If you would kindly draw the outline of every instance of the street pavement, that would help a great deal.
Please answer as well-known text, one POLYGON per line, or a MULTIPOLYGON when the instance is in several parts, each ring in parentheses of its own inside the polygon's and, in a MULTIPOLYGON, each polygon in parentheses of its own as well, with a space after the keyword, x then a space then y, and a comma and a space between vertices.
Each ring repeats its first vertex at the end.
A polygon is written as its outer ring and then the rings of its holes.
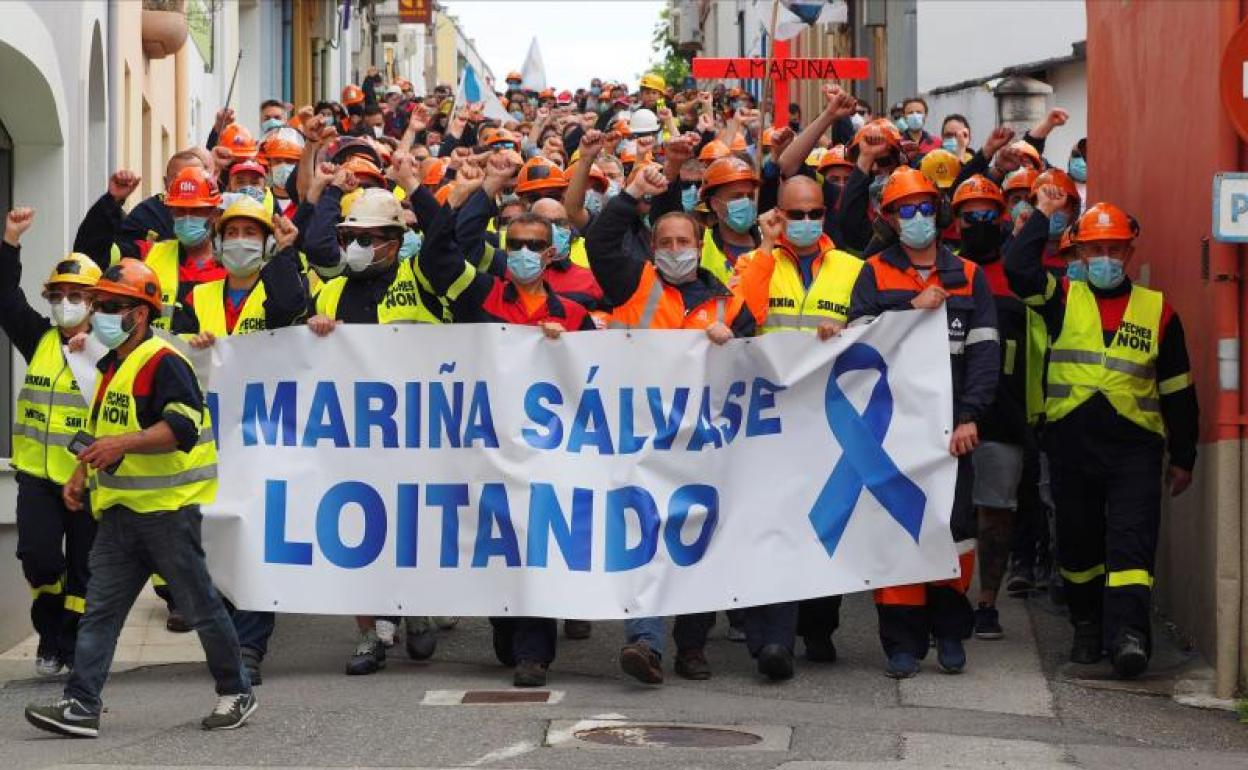
MULTIPOLYGON (((1065 620, 1046 599, 1002 599, 1006 640, 969 643, 969 670, 962 676, 941 675, 930 657, 918 678, 900 684, 883 676, 874 609, 866 594, 848 597, 837 641, 841 657, 834 665, 799 662, 795 680, 775 685, 759 679, 742 645, 726 641, 722 615, 707 650, 716 675, 707 682, 687 682, 670 673, 663 687, 645 687, 620 674, 616 661, 622 628, 619 622, 597 622, 588 641, 563 640, 549 679, 549 702, 499 705, 460 705, 465 693, 510 689, 510 673, 493 660, 486 621, 468 618, 442 636, 433 660, 415 664, 396 646, 385 670, 371 677, 345 677, 341 670, 356 640, 350 617, 281 616, 258 694, 260 709, 242 730, 205 734, 197 723, 214 705, 213 685, 202 663, 127 664, 109 680, 101 736, 97 741, 57 739, 31 728, 21 716, 25 702, 55 698, 60 682, 29 678, 28 662, 10 660, 3 669, 18 677, 0 685, 0 768, 326 767, 673 768, 820 770, 867 768, 1132 768, 1248 768, 1248 725, 1238 725, 1233 712, 1185 707, 1169 696, 1176 687, 1198 689, 1208 670, 1168 642, 1160 645, 1156 673, 1124 690, 1106 677, 1107 667, 1075 668, 1064 662, 1069 636, 1065 620)), ((132 622, 151 622, 150 606, 132 614, 132 622)), ((130 636, 161 642, 150 629, 130 636)))

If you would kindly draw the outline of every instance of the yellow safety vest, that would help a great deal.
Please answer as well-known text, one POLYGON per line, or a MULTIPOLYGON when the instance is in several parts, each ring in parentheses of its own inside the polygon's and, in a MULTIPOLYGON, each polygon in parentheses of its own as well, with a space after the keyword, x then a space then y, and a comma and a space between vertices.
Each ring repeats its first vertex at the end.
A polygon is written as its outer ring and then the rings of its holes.
POLYGON ((1051 422, 1066 416, 1097 393, 1101 393, 1121 416, 1154 433, 1165 436, 1155 367, 1159 351, 1160 327, 1164 301, 1160 292, 1134 285, 1121 324, 1108 347, 1104 342, 1101 320, 1095 297, 1085 282, 1071 281, 1068 286, 1062 331, 1049 350, 1046 415, 1051 422))
POLYGON ((572 263, 581 267, 588 269, 590 268, 587 252, 584 244, 584 240, 581 236, 571 242, 569 254, 569 258, 572 263))
POLYGON ((143 261, 157 274, 161 289, 162 308, 161 317, 153 320, 152 327, 168 330, 178 302, 179 272, 179 241, 173 239, 155 243, 148 252, 143 261))
MULTIPOLYGON (((424 305, 417 287, 417 278, 413 270, 411 260, 399 261, 395 277, 377 308, 378 324, 407 323, 442 323, 440 315, 436 315, 424 305)), ((337 319, 338 305, 348 280, 346 276, 339 276, 324 283, 315 297, 316 313, 337 319)), ((438 307, 439 314, 444 310, 438 307)), ((472 266, 466 266, 470 271, 472 266)))
POLYGON ((1049 345, 1048 331, 1043 316, 1028 307, 1025 311, 1026 335, 1024 354, 1025 375, 1025 400, 1028 425, 1036 425, 1045 413, 1045 396, 1044 392, 1045 360, 1049 345))
POLYGON ((776 248, 770 284, 767 318, 761 329, 762 333, 786 330, 815 332, 820 323, 829 319, 845 323, 848 315, 852 290, 864 263, 861 259, 836 248, 823 252, 822 261, 808 291, 803 284, 800 268, 791 256, 776 248))
MULTIPOLYGON (((215 498, 217 487, 217 457, 210 416, 206 408, 195 410, 176 403, 169 408, 199 421, 201 428, 200 440, 189 453, 177 449, 167 452, 126 454, 114 474, 90 469, 91 509, 99 515, 111 507, 120 505, 141 514, 176 510, 189 505, 211 503, 215 498)), ((141 431, 133 388, 135 378, 147 362, 162 349, 168 349, 172 355, 183 356, 163 339, 153 336, 134 349, 121 363, 106 387, 97 387, 92 412, 91 433, 97 438, 141 431)))
POLYGON ((58 329, 52 327, 42 336, 29 363, 16 405, 16 418, 13 430, 12 466, 18 471, 59 484, 65 483, 75 471, 77 460, 67 447, 74 435, 87 428, 88 414, 87 404, 80 391, 63 353, 61 336, 58 329))
POLYGON ((706 228, 704 233, 700 265, 727 286, 733 272, 733 267, 729 265, 727 256, 714 241, 712 228, 706 228))
POLYGON ((233 335, 241 335, 268 329, 264 305, 267 296, 262 281, 258 280, 249 293, 246 299, 232 331, 228 330, 224 304, 227 279, 221 279, 198 285, 192 291, 192 301, 196 317, 199 323, 199 332, 209 332, 218 337, 233 335))

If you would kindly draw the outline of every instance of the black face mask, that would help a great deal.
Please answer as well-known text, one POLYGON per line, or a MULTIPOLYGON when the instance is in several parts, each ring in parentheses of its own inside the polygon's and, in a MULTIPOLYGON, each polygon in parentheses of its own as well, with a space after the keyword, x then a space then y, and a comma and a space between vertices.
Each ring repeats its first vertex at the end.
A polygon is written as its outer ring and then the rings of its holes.
POLYGON ((824 187, 824 196, 825 202, 829 210, 834 211, 839 210, 839 204, 845 188, 845 184, 841 182, 830 181, 826 181, 824 187))
POLYGON ((998 252, 1004 236, 1003 232, 998 224, 994 222, 990 223, 982 222, 969 225, 962 223, 960 230, 961 253, 968 258, 979 263, 994 261, 999 257, 998 252))

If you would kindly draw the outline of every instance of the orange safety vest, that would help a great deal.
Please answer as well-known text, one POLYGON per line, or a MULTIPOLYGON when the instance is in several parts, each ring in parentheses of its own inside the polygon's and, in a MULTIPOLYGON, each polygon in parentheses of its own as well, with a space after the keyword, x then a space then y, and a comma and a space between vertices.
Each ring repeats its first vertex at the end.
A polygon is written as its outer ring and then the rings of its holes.
POLYGON ((646 263, 636 290, 629 299, 606 316, 606 327, 613 329, 707 329, 718 321, 730 325, 743 308, 743 300, 736 293, 726 294, 707 301, 687 312, 680 291, 662 280, 653 264, 646 263))

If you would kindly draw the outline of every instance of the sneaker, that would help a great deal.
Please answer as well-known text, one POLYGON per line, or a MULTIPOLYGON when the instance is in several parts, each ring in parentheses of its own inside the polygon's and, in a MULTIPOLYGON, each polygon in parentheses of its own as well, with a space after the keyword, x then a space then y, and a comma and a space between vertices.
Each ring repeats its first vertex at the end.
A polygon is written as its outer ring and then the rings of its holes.
POLYGON ((251 686, 258 686, 262 684, 262 680, 261 663, 262 657, 259 651, 249 647, 242 647, 240 651, 243 665, 248 675, 251 686))
POLYGON ((219 696, 217 703, 212 713, 201 721, 201 727, 205 730, 226 730, 235 729, 242 726, 258 707, 258 703, 253 693, 248 693, 219 696))
POLYGON ((170 611, 166 621, 166 630, 172 633, 188 633, 194 629, 191 626, 179 610, 173 607, 170 611))
POLYGON ((63 698, 50 704, 41 706, 32 704, 25 708, 25 717, 29 723, 42 730, 72 737, 85 737, 94 738, 98 737, 99 715, 92 712, 75 699, 63 698))
POLYGON ((459 622, 459 618, 455 616, 434 616, 434 622, 440 630, 450 630, 455 628, 459 622))
POLYGON ((385 647, 389 648, 394 646, 398 627, 396 623, 392 621, 378 618, 374 622, 375 631, 378 638, 385 647))
POLYGON ((805 658, 811 662, 834 663, 837 659, 837 649, 832 639, 813 636, 803 637, 805 652, 805 658))
POLYGON ((981 640, 998 640, 1004 637, 1003 629, 1000 624, 998 610, 994 607, 981 603, 974 613, 974 636, 981 640))
POLYGON ((758 671, 772 681, 783 681, 791 678, 794 673, 794 664, 792 652, 784 646, 777 644, 770 644, 764 646, 759 652, 757 660, 758 671))
POLYGON ((565 620, 563 628, 564 634, 568 639, 575 640, 585 640, 590 638, 592 633, 592 624, 590 621, 578 620, 565 620))
POLYGON ((1100 661, 1103 655, 1102 631, 1100 626, 1092 622, 1084 621, 1076 624, 1070 656, 1071 662, 1079 664, 1094 664, 1100 661))
POLYGON ((346 675, 367 675, 372 674, 385 667, 386 657, 385 647, 374 632, 370 633, 360 642, 346 666, 346 675))
POLYGON ((733 625, 730 624, 727 633, 726 637, 728 641, 742 643, 746 641, 746 633, 743 626, 733 625))
POLYGON ((38 676, 45 677, 50 677, 59 674, 64 666, 63 662, 58 655, 37 655, 35 662, 35 669, 38 676))
POLYGON ((405 618, 405 646, 407 653, 412 660, 421 661, 426 660, 433 656, 437 645, 437 628, 432 618, 422 616, 405 618))
POLYGON ((1006 585, 1007 594, 1012 597, 1021 598, 1029 596, 1035 587, 1034 566, 1015 562, 1012 566, 1009 578, 1006 585))
POLYGON ((702 648, 690 648, 678 651, 674 665, 675 673, 685 679, 699 681, 711 679, 712 675, 711 668, 702 648))
POLYGON ((513 677, 513 685, 517 687, 542 687, 546 685, 547 675, 547 666, 533 661, 522 660, 517 663, 513 677))
POLYGON ((1118 638, 1111 653, 1111 661, 1116 674, 1122 679, 1132 679, 1143 673, 1147 668, 1149 661, 1144 638, 1137 631, 1125 630, 1118 634, 1118 638))
POLYGON ((623 671, 635 679, 643 683, 656 685, 663 683, 664 676, 660 657, 646 642, 638 641, 624 646, 620 653, 620 666, 623 671))
POLYGON ((939 669, 945 674, 960 674, 964 670, 967 660, 963 643, 961 639, 952 638, 938 640, 937 647, 937 658, 939 669))
POLYGON ((910 653, 900 652, 894 654, 889 657, 885 672, 888 677, 896 679, 906 679, 914 677, 919 671, 919 663, 917 658, 910 653))

